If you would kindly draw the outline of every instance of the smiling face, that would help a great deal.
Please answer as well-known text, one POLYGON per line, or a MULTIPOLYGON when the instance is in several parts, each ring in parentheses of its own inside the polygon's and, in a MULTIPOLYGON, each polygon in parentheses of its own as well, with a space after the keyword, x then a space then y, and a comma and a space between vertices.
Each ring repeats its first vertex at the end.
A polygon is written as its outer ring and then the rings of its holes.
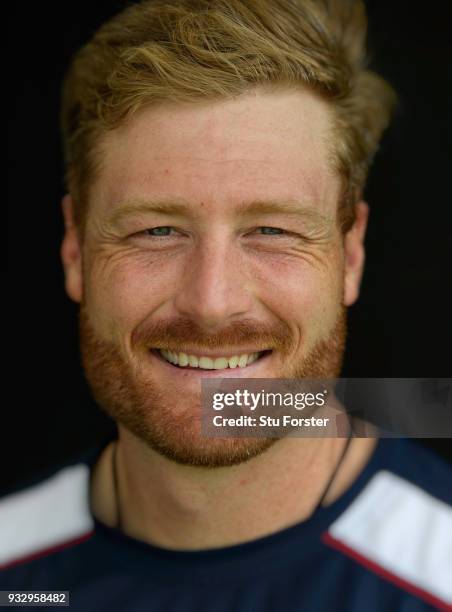
POLYGON ((128 124, 108 134, 103 141, 103 169, 92 190, 83 254, 71 223, 71 200, 67 195, 63 203, 67 227, 62 249, 68 295, 81 302, 80 325, 84 369, 96 399, 106 412, 158 452, 181 463, 216 466, 241 462, 267 449, 276 439, 211 439, 200 436, 200 382, 203 377, 246 377, 259 378, 336 377, 340 373, 346 333, 345 308, 356 299, 363 261, 362 240, 366 223, 362 215, 345 243, 336 223, 341 181, 332 171, 327 140, 332 118, 326 104, 309 92, 253 92, 230 101, 165 106, 141 111, 128 124))

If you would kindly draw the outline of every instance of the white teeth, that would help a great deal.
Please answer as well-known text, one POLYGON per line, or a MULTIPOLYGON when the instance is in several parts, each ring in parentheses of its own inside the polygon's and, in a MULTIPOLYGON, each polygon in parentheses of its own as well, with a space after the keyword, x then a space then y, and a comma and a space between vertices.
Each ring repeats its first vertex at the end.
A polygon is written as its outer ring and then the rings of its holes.
POLYGON ((187 366, 189 362, 189 360, 188 356, 184 353, 179 353, 178 358, 178 364, 181 366, 187 366))
POLYGON ((259 353, 253 353, 253 354, 248 356, 247 363, 247 365, 249 365, 256 361, 259 355, 259 353))
POLYGON ((198 357, 191 355, 189 355, 189 363, 190 367, 198 367, 199 362, 198 357))
POLYGON ((246 367, 248 358, 248 355, 242 355, 239 357, 238 366, 241 368, 246 367))
POLYGON ((213 369, 225 369, 229 368, 233 369, 238 367, 243 368, 255 362, 261 354, 261 352, 257 352, 249 354, 235 355, 229 358, 221 357, 215 359, 205 356, 198 357, 181 352, 176 353, 165 349, 160 349, 159 352, 166 360, 173 364, 183 367, 189 366, 190 367, 212 370, 213 369))
POLYGON ((229 362, 229 368, 236 368, 238 364, 239 360, 239 358, 238 356, 234 356, 230 358, 229 359, 228 364, 229 362))
POLYGON ((214 360, 213 367, 215 369, 224 369, 228 368, 228 360, 225 358, 218 358, 214 360))
POLYGON ((213 361, 211 358, 207 357, 200 357, 198 366, 199 368, 208 369, 213 369, 213 361))

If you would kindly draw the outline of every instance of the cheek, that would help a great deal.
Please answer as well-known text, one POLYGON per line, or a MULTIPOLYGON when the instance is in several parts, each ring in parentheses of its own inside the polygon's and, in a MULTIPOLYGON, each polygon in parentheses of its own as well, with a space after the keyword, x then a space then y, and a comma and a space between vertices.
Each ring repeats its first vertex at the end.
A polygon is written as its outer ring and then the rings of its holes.
POLYGON ((275 262, 271 265, 255 267, 253 275, 259 288, 258 293, 262 302, 275 314, 295 327, 301 329, 305 337, 317 338, 328 330, 335 324, 338 308, 342 300, 343 278, 339 259, 334 255, 317 261, 315 265, 311 261, 299 260, 290 260, 275 262))
POLYGON ((150 260, 142 261, 131 258, 118 259, 114 261, 110 260, 107 265, 101 259, 92 267, 89 277, 89 285, 87 293, 87 303, 98 331, 106 338, 110 338, 121 330, 128 333, 170 298, 177 286, 178 266, 166 261, 164 266, 150 260))

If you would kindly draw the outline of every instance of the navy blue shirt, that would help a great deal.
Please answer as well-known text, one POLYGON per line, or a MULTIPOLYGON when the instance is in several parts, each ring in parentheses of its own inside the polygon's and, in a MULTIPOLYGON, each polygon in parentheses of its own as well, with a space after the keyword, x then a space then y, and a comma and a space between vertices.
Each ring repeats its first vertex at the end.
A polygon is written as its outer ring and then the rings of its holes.
POLYGON ((56 467, 43 478, 0 499, 0 588, 4 590, 65 590, 70 592, 70 609, 75 611, 180 612, 393 612, 418 612, 437 609, 452 610, 452 468, 432 452, 411 441, 395 439, 380 439, 368 463, 351 487, 333 504, 319 509, 308 519, 267 536, 237 545, 201 551, 171 551, 137 540, 103 524, 91 513, 89 501, 90 472, 109 439, 66 464, 56 467))

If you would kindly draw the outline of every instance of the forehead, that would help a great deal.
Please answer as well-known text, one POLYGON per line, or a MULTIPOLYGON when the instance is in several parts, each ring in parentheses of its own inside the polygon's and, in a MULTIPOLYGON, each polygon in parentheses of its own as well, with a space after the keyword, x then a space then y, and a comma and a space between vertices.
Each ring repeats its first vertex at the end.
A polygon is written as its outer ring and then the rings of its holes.
POLYGON ((337 201, 339 180, 332 170, 328 140, 332 119, 330 110, 326 103, 308 91, 263 92, 255 91, 231 100, 184 104, 174 104, 142 110, 123 126, 107 134, 102 141, 102 158, 101 171, 92 191, 93 204, 98 213, 110 213, 124 201, 166 198, 201 203, 207 207, 226 206, 264 199, 300 199, 307 202, 317 202, 319 206, 328 201, 337 201))

